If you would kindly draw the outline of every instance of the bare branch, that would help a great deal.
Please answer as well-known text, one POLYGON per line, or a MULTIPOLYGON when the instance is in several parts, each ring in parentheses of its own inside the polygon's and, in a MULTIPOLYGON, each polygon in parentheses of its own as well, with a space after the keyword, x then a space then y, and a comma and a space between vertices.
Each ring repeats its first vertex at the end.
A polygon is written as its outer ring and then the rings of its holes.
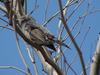
POLYGON ((34 53, 30 51, 29 47, 30 46, 26 45, 27 48, 26 48, 31 61, 33 64, 34 69, 35 73, 35 75, 38 75, 38 70, 35 62, 34 53))
POLYGON ((60 9, 60 11, 62 22, 69 36, 75 47, 80 58, 80 60, 82 67, 84 75, 88 75, 86 73, 85 66, 82 54, 80 49, 73 37, 67 25, 64 17, 62 8, 62 4, 61 0, 58 0, 59 5, 60 9))
POLYGON ((81 48, 85 40, 85 38, 86 38, 88 33, 90 29, 90 27, 89 27, 85 34, 83 39, 80 45, 80 49, 81 48))
POLYGON ((4 28, 12 31, 16 31, 15 30, 6 26, 0 26, 0 28, 4 28))
POLYGON ((0 69, 14 69, 18 71, 27 75, 30 75, 28 73, 21 69, 15 66, 0 66, 0 69))

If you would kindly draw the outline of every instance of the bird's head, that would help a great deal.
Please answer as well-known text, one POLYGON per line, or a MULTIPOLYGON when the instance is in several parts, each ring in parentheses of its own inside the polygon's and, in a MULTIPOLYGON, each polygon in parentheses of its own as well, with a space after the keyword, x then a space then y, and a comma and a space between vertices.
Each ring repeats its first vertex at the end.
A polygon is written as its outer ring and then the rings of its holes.
POLYGON ((30 21, 34 22, 35 24, 36 20, 30 16, 26 15, 22 16, 17 20, 20 21, 21 24, 26 23, 30 21))

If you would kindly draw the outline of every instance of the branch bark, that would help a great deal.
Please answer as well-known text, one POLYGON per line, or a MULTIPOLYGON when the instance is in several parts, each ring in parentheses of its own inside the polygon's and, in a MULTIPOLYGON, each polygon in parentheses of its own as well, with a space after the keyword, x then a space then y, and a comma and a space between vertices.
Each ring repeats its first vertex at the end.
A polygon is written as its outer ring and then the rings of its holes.
POLYGON ((90 75, 100 75, 100 35, 99 33, 99 38, 96 49, 94 56, 93 55, 91 66, 90 75))

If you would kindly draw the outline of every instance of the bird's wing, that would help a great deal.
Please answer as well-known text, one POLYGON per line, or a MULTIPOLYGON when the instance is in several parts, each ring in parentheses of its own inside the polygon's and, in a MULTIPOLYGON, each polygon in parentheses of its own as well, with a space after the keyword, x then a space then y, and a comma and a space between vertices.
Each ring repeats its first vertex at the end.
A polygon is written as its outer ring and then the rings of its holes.
POLYGON ((45 43, 46 42, 45 39, 44 33, 42 32, 38 29, 33 29, 30 33, 31 36, 30 36, 32 40, 36 42, 37 44, 41 44, 40 45, 45 43))
POLYGON ((40 28, 38 29, 41 29, 45 35, 49 40, 51 40, 55 38, 53 34, 46 28, 40 25, 40 28))

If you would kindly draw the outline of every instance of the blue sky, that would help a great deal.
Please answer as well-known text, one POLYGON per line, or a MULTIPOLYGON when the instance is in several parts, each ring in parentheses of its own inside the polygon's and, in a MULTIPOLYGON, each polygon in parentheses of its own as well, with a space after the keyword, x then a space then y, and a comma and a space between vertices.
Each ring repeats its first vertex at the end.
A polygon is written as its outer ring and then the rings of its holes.
MULTIPOLYGON (((81 49, 82 49, 83 54, 85 61, 85 65, 89 61, 91 54, 92 56, 95 49, 96 44, 98 36, 98 34, 100 31, 100 12, 97 12, 97 13, 90 15, 86 17, 84 22, 82 26, 81 21, 78 25, 74 30, 73 32, 72 32, 74 36, 78 31, 80 27, 81 29, 79 36, 76 39, 76 40, 79 46, 80 45, 82 41, 85 34, 89 27, 91 27, 89 32, 83 44, 81 49)), ((15 33, 12 31, 5 29, 0 28, 0 66, 15 66, 20 68, 24 70, 25 70, 25 66, 24 66, 22 61, 20 57, 17 49, 15 37, 15 33)), ((89 11, 93 10, 98 9, 100 10, 100 0, 88 0, 84 2, 80 8, 76 11, 74 15, 68 23, 69 27, 72 27, 73 24, 79 15, 82 15, 87 8, 87 2, 91 1, 89 2, 91 3, 89 11)), ((39 24, 43 24, 45 20, 44 20, 46 4, 46 3, 44 2, 48 0, 37 0, 38 2, 39 7, 32 15, 36 20, 39 24)), ((48 18, 53 15, 53 13, 59 10, 57 0, 50 0, 50 3, 48 8, 47 17, 48 18)), ((47 28, 56 36, 57 36, 57 25, 59 21, 59 17, 58 17, 49 23, 48 24, 47 28)), ((24 75, 24 74, 13 69, 0 69, 0 75, 24 75)), ((32 64, 29 58, 26 50, 25 47, 24 42, 23 44, 21 37, 20 39, 21 49, 28 64, 31 69, 32 73, 34 69, 33 70, 32 64)), ((65 51, 66 53, 65 55, 68 62, 71 62, 72 58, 75 56, 76 52, 76 51, 73 45, 71 45, 72 51, 65 51)), ((81 68, 79 60, 78 56, 75 62, 72 66, 74 66, 75 71, 80 73, 81 72, 80 68, 81 68)), ((28 7, 28 12, 29 12, 33 9, 35 1, 36 0, 29 0, 28 7)), ((39 59, 36 54, 37 59, 36 59, 37 64, 40 66, 39 68, 40 70, 42 66, 40 64, 40 60, 37 60, 39 59)), ((4 24, 4 25, 6 24, 1 21, 0 20, 0 25, 4 24)), ((73 75, 74 74, 70 71, 69 70, 69 75, 73 75)), ((69 37, 67 42, 66 40, 67 43, 69 43, 69 37)), ((68 12, 72 12, 70 11, 73 9, 69 10, 68 11, 68 12)), ((41 75, 42 75, 41 73, 42 71, 38 74, 41 75)), ((65 32, 62 34, 66 34, 65 32)), ((71 13, 67 13, 69 14, 71 13)), ((89 71, 88 72, 89 74, 89 71)))

